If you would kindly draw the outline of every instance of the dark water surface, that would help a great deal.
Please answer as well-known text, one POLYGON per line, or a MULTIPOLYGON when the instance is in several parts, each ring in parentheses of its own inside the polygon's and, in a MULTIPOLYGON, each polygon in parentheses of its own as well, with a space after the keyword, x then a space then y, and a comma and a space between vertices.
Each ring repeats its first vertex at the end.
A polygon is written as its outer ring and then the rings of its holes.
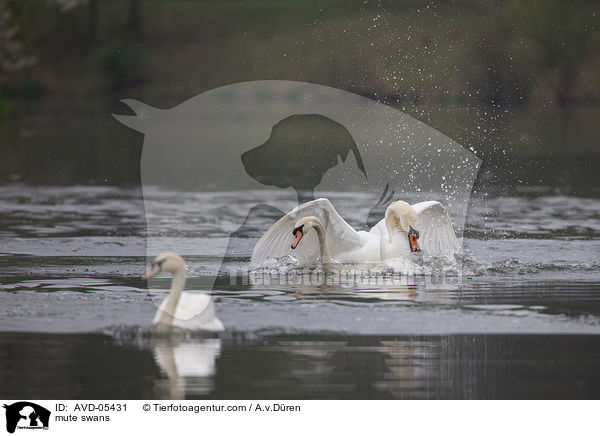
MULTIPOLYGON (((274 275, 235 284, 222 284, 213 291, 218 315, 227 327, 226 333, 208 336, 185 333, 169 337, 152 336, 149 327, 156 308, 153 298, 164 296, 170 279, 159 279, 161 289, 149 290, 140 277, 146 266, 146 233, 164 244, 175 244, 188 263, 188 289, 210 291, 222 261, 218 254, 234 229, 232 211, 210 208, 210 194, 194 194, 198 201, 177 201, 187 194, 147 190, 145 199, 189 218, 185 227, 170 228, 169 216, 155 228, 145 228, 143 203, 138 189, 99 187, 40 188, 14 184, 0 188, 0 398, 500 398, 600 398, 600 200, 595 197, 577 197, 546 191, 472 200, 465 235, 465 251, 453 259, 422 259, 413 275, 396 277, 394 281, 322 282, 300 279, 311 274, 284 263, 283 271, 294 273, 295 280, 274 275)), ((255 201, 261 193, 227 193, 234 202, 255 201)), ((230 259, 231 268, 244 268, 247 258, 230 259)))
POLYGON ((475 335, 396 336, 320 334, 300 335, 228 335, 224 338, 150 339, 133 342, 98 334, 72 335, 1 333, 0 338, 3 357, 0 367, 1 394, 4 398, 117 399, 207 399, 272 399, 499 399, 598 398, 600 383, 598 376, 600 338, 596 335, 475 335))

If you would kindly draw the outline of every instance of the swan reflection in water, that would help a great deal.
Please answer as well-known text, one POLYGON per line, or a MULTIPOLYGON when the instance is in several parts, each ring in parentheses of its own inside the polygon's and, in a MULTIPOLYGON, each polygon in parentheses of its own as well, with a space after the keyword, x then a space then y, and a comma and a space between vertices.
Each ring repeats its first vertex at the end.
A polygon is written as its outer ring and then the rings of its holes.
POLYGON ((281 270, 259 269, 250 272, 244 280, 246 284, 231 286, 235 290, 240 292, 258 290, 286 294, 298 300, 311 299, 321 299, 326 300, 334 297, 344 299, 395 301, 412 301, 417 302, 434 301, 441 304, 447 304, 452 302, 452 294, 447 292, 455 289, 463 280, 462 276, 418 275, 411 275, 389 274, 385 271, 370 271, 361 269, 361 265, 357 265, 357 270, 342 270, 338 272, 315 270, 292 269, 288 271, 281 270))
MULTIPOLYGON (((430 378, 439 378, 439 368, 435 365, 438 349, 427 341, 411 340, 379 340, 375 338, 345 338, 322 340, 283 338, 270 338, 270 351, 290 356, 284 368, 276 368, 275 372, 284 371, 288 378, 297 379, 322 380, 324 389, 334 381, 348 385, 341 390, 359 390, 366 394, 395 398, 428 396, 424 391, 430 378)), ((166 377, 155 382, 156 399, 181 399, 210 396, 215 391, 216 361, 221 353, 221 339, 213 338, 176 339, 171 337, 158 339, 153 346, 154 359, 166 377)), ((315 384, 308 383, 313 387, 306 394, 322 397, 325 393, 320 391, 315 384)))
POLYGON ((156 381, 155 385, 157 397, 163 399, 184 399, 188 396, 204 396, 210 394, 214 389, 214 377, 216 370, 216 359, 220 356, 222 343, 220 338, 184 338, 173 336, 156 339, 153 345, 153 354, 155 361, 167 378, 156 381))

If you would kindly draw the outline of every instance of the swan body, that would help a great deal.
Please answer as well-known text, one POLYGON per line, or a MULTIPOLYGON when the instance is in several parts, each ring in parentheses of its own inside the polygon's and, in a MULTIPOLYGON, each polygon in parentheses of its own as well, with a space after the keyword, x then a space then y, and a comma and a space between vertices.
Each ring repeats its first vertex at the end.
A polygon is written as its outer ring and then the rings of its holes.
POLYGON ((190 330, 223 331, 225 326, 216 316, 214 304, 210 295, 202 293, 187 293, 183 292, 185 285, 185 262, 180 256, 172 252, 166 252, 156 257, 150 269, 142 278, 147 279, 160 272, 167 272, 172 273, 171 289, 166 299, 162 302, 155 315, 152 325, 166 327, 175 327, 190 330))
POLYGON ((382 263, 390 259, 399 258, 410 259, 417 247, 416 238, 420 238, 418 246, 428 254, 445 254, 457 250, 460 246, 455 234, 448 213, 442 204, 436 201, 428 201, 411 205, 403 201, 396 201, 386 208, 385 218, 380 221, 368 232, 355 230, 341 217, 327 199, 321 198, 297 207, 274 224, 259 240, 254 248, 251 260, 251 264, 257 264, 269 258, 279 258, 289 254, 292 248, 300 264, 310 264, 318 260, 325 264, 330 263, 382 263), (411 233, 413 237, 414 247, 411 248, 411 233), (292 247, 289 240, 293 234, 292 247))
MULTIPOLYGON (((314 229, 316 234, 319 247, 319 257, 323 263, 369 263, 378 262, 380 257, 380 237, 372 233, 363 231, 355 231, 338 215, 339 219, 349 228, 340 228, 336 231, 341 231, 345 238, 337 238, 327 237, 327 232, 323 224, 319 218, 315 216, 309 216, 302 218, 296 222, 294 229, 302 228, 303 235, 314 229)), ((297 249, 297 242, 292 241, 292 248, 297 249)))

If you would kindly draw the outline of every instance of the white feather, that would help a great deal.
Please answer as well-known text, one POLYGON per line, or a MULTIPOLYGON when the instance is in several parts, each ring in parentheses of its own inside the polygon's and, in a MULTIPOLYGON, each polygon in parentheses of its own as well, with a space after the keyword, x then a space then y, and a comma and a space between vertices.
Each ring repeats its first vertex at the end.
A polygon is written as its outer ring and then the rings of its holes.
POLYGON ((460 245, 457 239, 448 213, 444 206, 439 201, 426 201, 411 205, 419 215, 419 245, 425 254, 447 254, 460 249, 460 245))
MULTIPOLYGON (((217 318, 214 304, 210 295, 207 294, 183 292, 180 297, 173 319, 172 325, 181 329, 215 331, 224 331, 224 326, 221 321, 217 318)), ((168 296, 161 304, 154 317, 153 324, 157 326, 161 314, 166 308, 168 296)))
MULTIPOLYGON (((327 198, 321 198, 299 206, 275 223, 259 240, 254 248, 251 263, 255 265, 269 258, 276 259, 293 253, 301 264, 308 264, 318 259, 320 255, 316 232, 308 232, 302 239, 295 250, 291 250, 292 233, 295 223, 301 218, 308 216, 315 216, 321 221, 325 229, 326 240, 332 259, 341 263, 369 263, 381 261, 380 247, 381 241, 387 239, 388 233, 384 218, 380 221, 368 232, 354 230, 337 212, 327 198)), ((459 249, 460 245, 457 239, 448 212, 439 201, 427 201, 411 205, 419 217, 419 247, 425 254, 448 254, 459 249)))
POLYGON ((317 236, 314 231, 308 232, 303 237, 295 250, 291 250, 292 233, 295 223, 301 218, 308 216, 314 216, 318 218, 325 228, 326 240, 331 256, 335 261, 343 263, 357 263, 378 261, 379 255, 379 238, 374 233, 354 230, 337 212, 328 199, 321 198, 306 203, 297 207, 276 222, 259 240, 255 246, 250 262, 255 265, 260 263, 269 258, 276 259, 293 253, 300 263, 309 264, 320 258, 320 251, 317 236))

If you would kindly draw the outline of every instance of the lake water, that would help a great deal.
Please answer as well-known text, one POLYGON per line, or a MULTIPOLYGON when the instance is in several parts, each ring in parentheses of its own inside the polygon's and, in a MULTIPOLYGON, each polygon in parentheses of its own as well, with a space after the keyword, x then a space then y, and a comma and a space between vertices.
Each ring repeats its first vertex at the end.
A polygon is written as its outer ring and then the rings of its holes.
MULTIPOLYGON (((233 210, 210 207, 212 195, 228 195, 232 202, 253 204, 261 198, 261 192, 216 194, 170 192, 156 188, 144 190, 145 200, 188 217, 185 226, 174 225, 168 216, 146 229, 140 189, 96 186, 44 187, 9 185, 0 188, 0 398, 299 398, 600 398, 600 194, 594 191, 587 197, 578 197, 542 188, 512 195, 472 198, 465 229, 464 250, 455 258, 421 259, 414 275, 392 275, 378 282, 378 277, 321 282, 314 270, 299 270, 289 263, 283 265, 284 276, 262 275, 214 285, 218 272, 223 269, 221 251, 235 227, 233 210), (163 296, 170 279, 159 278, 159 289, 149 292, 141 276, 147 266, 146 235, 150 244, 176 245, 188 264, 187 289, 213 291, 218 315, 228 329, 224 333, 207 335, 186 333, 162 338, 153 334, 149 327, 156 308, 152 296, 163 296)), ((235 256, 225 261, 226 268, 243 270, 249 258, 235 256)), ((344 194, 347 210, 365 198, 344 194)))

